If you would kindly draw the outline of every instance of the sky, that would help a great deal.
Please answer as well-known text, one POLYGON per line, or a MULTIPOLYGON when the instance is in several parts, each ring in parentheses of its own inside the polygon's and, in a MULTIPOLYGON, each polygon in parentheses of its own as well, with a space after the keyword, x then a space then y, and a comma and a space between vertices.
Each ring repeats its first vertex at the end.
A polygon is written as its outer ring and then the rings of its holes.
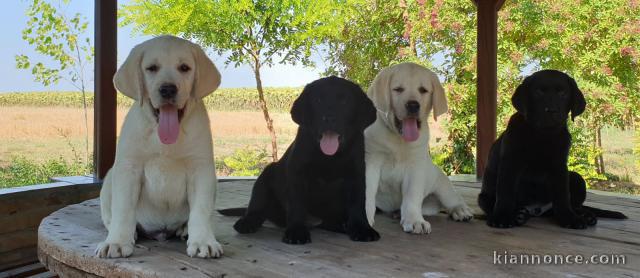
MULTIPOLYGON (((0 43, 0 92, 45 91, 76 91, 75 87, 62 79, 58 84, 46 87, 35 81, 29 70, 15 69, 15 55, 24 54, 36 61, 41 61, 46 64, 48 60, 34 51, 34 47, 23 40, 21 32, 26 26, 28 19, 25 12, 31 1, 23 0, 5 0, 0 11, 0 34, 2 34, 2 43, 0 43)), ((311 59, 317 64, 315 68, 287 65, 277 65, 262 68, 261 74, 263 85, 270 87, 295 87, 302 86, 320 77, 326 66, 320 54, 314 53, 311 59)), ((255 80, 252 70, 247 66, 234 67, 233 65, 225 66, 225 58, 217 55, 209 49, 208 54, 222 73, 222 88, 247 87, 255 87, 255 80)), ((132 33, 130 25, 118 28, 118 64, 122 63, 131 49, 137 44, 152 37, 132 33)), ((89 23, 87 34, 93 42, 94 1, 88 0, 71 0, 69 5, 64 9, 66 14, 70 16, 79 13, 86 17, 89 23)), ((89 65, 88 69, 89 83, 89 88, 93 88, 93 65, 89 65)), ((60 0, 48 0, 56 6, 60 0)), ((126 4, 127 0, 120 0, 119 5, 126 4)))

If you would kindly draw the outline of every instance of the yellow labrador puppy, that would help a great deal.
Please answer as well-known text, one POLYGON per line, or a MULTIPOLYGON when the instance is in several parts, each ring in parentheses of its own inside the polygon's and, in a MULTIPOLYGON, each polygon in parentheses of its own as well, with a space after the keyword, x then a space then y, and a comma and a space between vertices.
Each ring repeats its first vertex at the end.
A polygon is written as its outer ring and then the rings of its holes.
POLYGON ((435 166, 429 154, 429 128, 426 120, 433 109, 434 119, 448 111, 446 95, 435 73, 415 63, 403 63, 382 70, 375 78, 367 93, 378 110, 376 121, 365 130, 366 190, 366 211, 369 222, 373 226, 376 207, 388 213, 400 210, 402 227, 405 232, 420 234, 431 233, 431 226, 422 216, 437 214, 441 208, 445 208, 455 221, 468 221, 473 217, 473 213, 458 193, 454 191, 452 184, 442 170, 435 166))
POLYGON ((108 233, 106 240, 97 246, 96 253, 99 257, 126 257, 132 254, 136 236, 141 235, 163 241, 172 236, 186 237, 188 232, 187 255, 205 258, 221 256, 223 250, 214 235, 213 213, 217 187, 212 146, 212 140, 208 115, 201 99, 215 90, 221 82, 220 74, 212 62, 198 45, 173 36, 160 36, 137 45, 114 76, 115 86, 120 92, 136 100, 125 119, 117 147, 115 163, 106 176, 100 193, 102 218, 108 233))

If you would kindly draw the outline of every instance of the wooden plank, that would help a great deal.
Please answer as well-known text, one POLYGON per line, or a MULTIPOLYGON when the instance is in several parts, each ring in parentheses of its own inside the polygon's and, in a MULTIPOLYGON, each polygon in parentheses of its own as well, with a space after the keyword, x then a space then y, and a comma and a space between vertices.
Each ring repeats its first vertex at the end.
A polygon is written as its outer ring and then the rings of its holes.
POLYGON ((116 91, 112 80, 117 68, 117 0, 95 0, 95 55, 94 88, 95 95, 94 108, 94 148, 95 176, 102 180, 107 172, 112 166, 115 158, 116 136, 116 118, 117 112, 116 91))
POLYGON ((47 271, 45 267, 41 263, 37 262, 36 263, 30 264, 15 268, 0 272, 0 278, 6 278, 13 277, 11 278, 29 277, 33 277, 33 276, 47 271))
POLYGON ((100 189, 100 184, 82 184, 75 185, 67 183, 54 183, 50 184, 38 185, 38 189, 19 191, 0 192, 0 216, 12 215, 23 211, 24 210, 38 207, 56 205, 68 205, 70 201, 80 202, 88 199, 97 197, 100 189))
POLYGON ((499 8, 497 0, 485 0, 476 2, 477 8, 477 113, 477 121, 476 176, 482 178, 485 169, 490 149, 496 137, 497 105, 497 40, 498 16, 497 11, 499 8))
POLYGON ((47 272, 40 273, 35 275, 29 276, 29 278, 54 278, 58 277, 55 273, 50 271, 45 271, 47 272))
POLYGON ((97 197, 100 189, 99 184, 71 184, 63 182, 30 186, 20 189, 4 190, 0 191, 0 269, 4 269, 28 262, 36 261, 37 229, 42 219, 53 212, 63 207, 97 197))
POLYGON ((35 228, 26 229, 2 235, 2 241, 0 241, 0 253, 10 252, 10 251, 31 246, 32 247, 36 245, 37 241, 37 228, 33 227, 35 228))
MULTIPOLYGON (((92 200, 60 210, 44 220, 39 230, 39 250, 44 264, 64 272, 63 267, 88 275, 136 276, 145 277, 217 277, 224 276, 255 277, 259 276, 274 277, 416 277, 463 276, 476 275, 502 277, 545 276, 585 277, 624 276, 632 277, 640 273, 640 265, 633 263, 640 259, 640 239, 637 219, 630 221, 602 220, 597 227, 584 230, 563 229, 543 218, 532 219, 523 227, 505 230, 489 228, 482 220, 475 220, 470 223, 460 223, 449 220, 445 214, 427 217, 433 228, 431 235, 413 235, 402 232, 398 220, 384 215, 376 215, 376 228, 383 236, 379 242, 363 243, 350 241, 346 235, 312 229, 312 244, 295 246, 280 242, 283 230, 267 223, 257 234, 239 235, 231 228, 237 218, 217 215, 216 236, 226 250, 223 258, 212 260, 189 258, 186 254, 186 243, 177 239, 164 242, 138 240, 133 257, 120 259, 97 259, 93 254, 96 245, 106 237, 106 232, 101 223, 97 200, 92 200), (604 253, 624 254, 628 263, 623 265, 493 265, 493 251, 500 252, 544 254, 574 254, 587 256, 604 253)), ((246 205, 253 181, 221 183, 217 206, 221 208, 236 207, 246 205)), ((477 209, 475 202, 479 189, 475 186, 455 186, 468 203, 477 209)), ((623 212, 636 215, 640 209, 630 207, 623 212)))
MULTIPOLYGON (((53 212, 64 207, 69 204, 64 205, 60 205, 41 207, 37 207, 33 209, 24 211, 3 217, 0 217, 0 233, 3 237, 7 234, 28 229, 33 229, 37 228, 41 220, 53 212)), ((0 240, 0 247, 5 240, 4 238, 0 240)))
POLYGON ((19 266, 37 261, 37 250, 33 246, 29 246, 31 247, 25 248, 12 250, 8 252, 0 253, 0 270, 5 270, 13 268, 19 266))

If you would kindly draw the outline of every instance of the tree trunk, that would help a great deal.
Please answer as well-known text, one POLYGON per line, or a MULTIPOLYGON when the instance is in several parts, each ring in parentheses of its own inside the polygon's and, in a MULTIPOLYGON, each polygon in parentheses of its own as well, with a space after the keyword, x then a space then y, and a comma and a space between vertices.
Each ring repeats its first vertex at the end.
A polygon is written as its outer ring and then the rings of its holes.
POLYGON ((277 149, 277 140, 275 131, 273 125, 273 121, 270 116, 265 98, 260 75, 260 64, 258 59, 255 59, 254 73, 255 75, 256 83, 259 99, 260 107, 263 113, 271 138, 272 154, 272 158, 273 162, 276 162, 278 158, 277 149))
POLYGON ((606 173, 604 163, 602 148, 601 128, 599 125, 596 129, 596 143, 599 150, 599 154, 597 158, 597 164, 599 167, 598 172, 603 175, 606 173))

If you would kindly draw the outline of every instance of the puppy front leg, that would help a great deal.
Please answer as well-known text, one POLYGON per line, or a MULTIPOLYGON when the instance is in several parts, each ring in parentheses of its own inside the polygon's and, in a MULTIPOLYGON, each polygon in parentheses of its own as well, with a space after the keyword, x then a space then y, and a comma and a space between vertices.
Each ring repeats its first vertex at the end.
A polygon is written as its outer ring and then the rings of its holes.
POLYGON ((554 212, 554 216, 561 226, 573 229, 585 229, 587 225, 586 221, 575 213, 571 206, 569 187, 569 177, 567 168, 565 167, 557 167, 561 169, 549 175, 552 177, 547 186, 552 188, 547 189, 553 192, 552 204, 554 212))
POLYGON ((524 172, 525 166, 521 164, 521 159, 513 157, 514 158, 504 158, 500 161, 507 161, 510 163, 502 163, 499 165, 498 176, 496 187, 496 202, 492 213, 487 216, 487 224, 492 227, 499 228, 510 228, 521 224, 524 222, 518 220, 516 194, 518 185, 520 187, 520 179, 524 172))
POLYGON ((191 180, 187 186, 189 207, 190 211, 189 213, 188 228, 187 254, 191 257, 210 258, 210 257, 217 258, 223 254, 223 250, 221 246, 217 241, 214 234, 214 225, 213 216, 216 193, 217 182, 215 174, 215 168, 211 163, 204 162, 194 164, 197 168, 195 169, 191 180))
POLYGON ((407 169, 408 175, 403 179, 402 186, 401 223, 404 231, 409 233, 420 234, 429 234, 431 231, 431 224, 425 220, 422 214, 422 204, 425 197, 424 190, 424 184, 420 184, 426 180, 426 175, 424 169, 416 165, 417 169, 407 169))
POLYGON ((96 255, 101 258, 110 258, 127 257, 132 254, 135 241, 134 237, 136 224, 135 213, 140 192, 142 175, 142 169, 133 165, 115 165, 111 171, 112 176, 111 185, 111 220, 108 228, 108 235, 105 241, 99 244, 96 249, 96 255))
POLYGON ((348 195, 347 202, 348 216, 347 220, 346 231, 351 240, 367 242, 372 241, 377 241, 381 236, 373 229, 369 223, 365 209, 366 188, 365 173, 365 165, 362 161, 362 155, 354 161, 355 169, 351 173, 352 175, 346 179, 346 185, 348 188, 348 195))
POLYGON ((447 210, 451 218, 456 221, 470 221, 473 217, 473 211, 465 202, 461 195, 455 191, 453 185, 446 175, 438 168, 433 166, 437 175, 436 182, 436 188, 435 193, 441 203, 447 210))
POLYGON ((309 230, 306 225, 307 211, 306 200, 307 184, 304 180, 304 178, 297 175, 292 175, 287 178, 287 198, 288 196, 287 205, 287 226, 282 241, 288 244, 305 244, 311 242, 309 230))
POLYGON ((365 207, 367 219, 370 226, 374 226, 375 221, 376 207, 376 197, 379 186, 380 180, 381 171, 383 162, 383 158, 378 155, 369 154, 365 154, 366 158, 365 160, 366 162, 366 186, 365 207))

